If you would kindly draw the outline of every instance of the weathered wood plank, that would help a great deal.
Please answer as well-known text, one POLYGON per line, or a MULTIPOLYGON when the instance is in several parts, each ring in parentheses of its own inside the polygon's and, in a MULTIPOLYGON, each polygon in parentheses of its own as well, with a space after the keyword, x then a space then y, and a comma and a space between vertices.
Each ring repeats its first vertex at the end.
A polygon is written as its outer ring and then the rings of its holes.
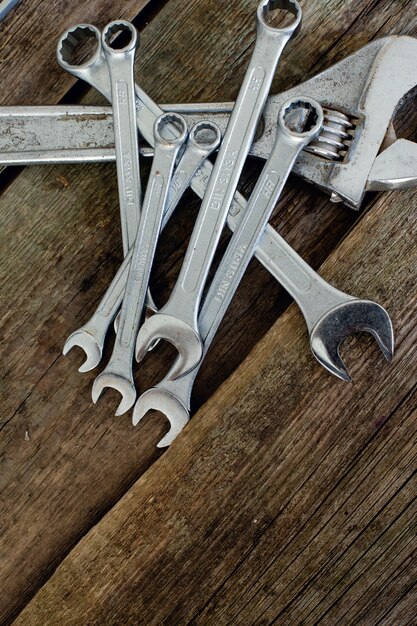
MULTIPOLYGON (((113 418, 115 396, 109 395, 95 408, 91 403, 90 392, 95 373, 82 376, 75 371, 81 355, 74 353, 64 360, 60 354, 66 335, 88 318, 121 259, 116 178, 112 166, 60 167, 27 169, 0 194, 2 264, 1 268, 2 340, 1 376, 2 426, 0 446, 2 462, 2 563, 5 583, 0 604, 0 619, 15 612, 36 589, 74 544, 161 454, 153 448, 166 426, 162 418, 147 419, 137 430, 129 426, 131 417, 113 418), (58 179, 61 175, 70 183, 65 189, 58 179)), ((183 0, 172 0, 144 30, 138 64, 138 80, 157 101, 230 100, 236 95, 253 39, 253 13, 257 0, 230 1, 227 11, 219 11, 217 3, 197 0, 191 5, 183 0)), ((364 44, 371 37, 392 32, 417 33, 416 23, 410 17, 408 2, 392 6, 388 0, 374 3, 316 2, 308 3, 302 36, 290 46, 281 66, 275 90, 306 78, 364 44), (316 46, 319 39, 327 45, 316 46)), ((194 405, 199 407, 240 363, 288 304, 288 299, 263 269, 253 262, 196 385, 194 405)), ((287 239, 317 267, 354 223, 357 215, 329 203, 323 195, 302 183, 291 181, 274 222, 287 239)), ((199 202, 189 194, 164 238, 152 289, 162 304, 173 284, 199 202)), ((84 4, 72 3, 71 12, 56 28, 56 38, 67 25, 79 20, 105 23, 116 14, 110 3, 101 3, 101 19, 91 16, 84 4)), ((162 348, 148 360, 138 383, 142 390, 160 378, 172 353, 162 348)), ((64 90, 56 76, 56 92, 45 90, 43 104, 61 96, 64 90)), ((259 166, 252 165, 242 186, 248 192, 259 166)), ((415 127, 415 109, 404 120, 404 133, 415 127)), ((14 95, 14 102, 25 102, 22 85, 14 95)), ((28 24, 35 14, 24 2, 28 24)), ((302 350, 304 361, 311 362, 305 341, 302 350)), ((101 103, 97 94, 89 93, 86 100, 101 103)))
MULTIPOLYGON (((416 463, 417 459, 416 378, 417 304, 414 269, 417 265, 416 220, 417 196, 417 192, 390 196, 378 202, 328 259, 321 270, 325 277, 385 304, 392 314, 396 331, 396 356, 392 365, 384 364, 374 342, 356 338, 349 341, 348 357, 355 383, 344 385, 316 367, 305 354, 300 315, 293 305, 277 322, 239 368, 208 401, 170 449, 74 549, 14 623, 21 625, 66 623, 81 624, 125 623, 168 624, 281 624, 348 623, 373 625, 389 613, 416 581, 416 463)), ((401 613, 411 619, 415 608, 411 600, 401 613)))

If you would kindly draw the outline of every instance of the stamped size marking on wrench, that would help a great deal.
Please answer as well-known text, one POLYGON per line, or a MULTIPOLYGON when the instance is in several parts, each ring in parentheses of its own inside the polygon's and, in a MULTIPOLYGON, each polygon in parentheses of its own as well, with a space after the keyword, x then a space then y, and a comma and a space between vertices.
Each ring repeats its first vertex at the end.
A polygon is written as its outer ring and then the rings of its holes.
MULTIPOLYGON (((67 340, 62 353, 67 354, 72 347, 79 347, 83 349, 87 358, 79 368, 79 372, 86 372, 97 367, 101 359, 105 340, 108 330, 122 303, 132 252, 132 248, 126 257, 92 317, 80 328, 72 333, 67 340)), ((162 230, 172 215, 183 194, 190 184, 196 171, 202 164, 217 148, 221 139, 221 134, 219 129, 214 123, 203 121, 195 124, 189 134, 186 147, 180 159, 171 181, 166 211, 163 217, 162 230)))
POLYGON ((263 0, 257 9, 257 36, 254 50, 241 88, 234 107, 210 178, 177 282, 168 301, 159 312, 147 320, 140 330, 137 341, 136 359, 140 360, 154 341, 159 338, 166 339, 176 347, 180 355, 169 374, 175 378, 187 373, 202 358, 203 346, 199 333, 197 317, 206 281, 237 185, 263 110, 280 56, 286 44, 297 29, 301 20, 301 9, 296 0, 281 1, 278 5, 294 15, 293 24, 283 28, 274 28, 268 22, 269 15, 278 4, 263 0))
POLYGON ((155 146, 155 154, 143 204, 142 213, 132 254, 121 311, 119 326, 112 355, 107 366, 94 382, 92 391, 93 403, 97 401, 105 387, 113 387, 123 396, 115 415, 120 415, 127 411, 134 403, 136 398, 136 390, 133 375, 132 366, 135 348, 135 342, 144 309, 148 284, 169 191, 169 187, 177 155, 187 136, 187 128, 185 120, 176 114, 164 114, 156 121, 154 130, 155 146), (172 139, 163 132, 169 125, 177 130, 177 139, 172 139))

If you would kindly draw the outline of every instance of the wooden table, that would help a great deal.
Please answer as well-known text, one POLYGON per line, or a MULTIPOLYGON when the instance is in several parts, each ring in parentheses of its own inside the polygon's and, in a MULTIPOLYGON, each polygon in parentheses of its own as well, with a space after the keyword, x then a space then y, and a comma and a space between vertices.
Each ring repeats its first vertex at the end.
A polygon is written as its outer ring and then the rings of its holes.
MULTIPOLYGON (((163 453, 154 447, 167 428, 165 418, 154 414, 133 429, 129 414, 115 419, 116 395, 109 393, 94 407, 90 394, 95 372, 79 375, 80 352, 60 355, 66 336, 91 314, 122 258, 115 167, 108 165, 8 168, 0 180, 1 397, 0 436, 1 526, 1 573, 0 622, 35 625, 82 624, 356 624, 397 626, 415 623, 416 587, 417 300, 416 293, 417 239, 415 190, 369 195, 360 214, 330 203, 327 195, 295 178, 290 180, 272 224, 324 277, 347 292, 379 301, 391 313, 397 338, 394 363, 386 364, 371 337, 350 338, 343 350, 355 381, 350 386, 336 380, 319 367, 310 354, 303 318, 288 296, 256 261, 252 263, 199 376, 193 398, 194 418, 168 451, 163 453)), ((142 33, 136 79, 157 102, 226 101, 236 97, 253 42, 255 0, 195 0, 91 2, 21 1, 0 25, 1 104, 104 103, 100 96, 61 71, 53 51, 61 31, 75 22, 91 22, 101 27, 113 18, 133 19, 142 33)), ((306 0, 302 34, 286 49, 272 91, 277 92, 308 78, 374 39, 389 34, 417 35, 416 0, 306 0)), ((163 303, 173 285, 199 204, 192 192, 188 192, 160 247, 153 292, 158 303, 163 303)), ((139 387, 142 391, 160 379, 174 353, 161 345, 141 369, 139 387)), ((400 136, 415 138, 416 106, 411 100, 396 122, 400 136)), ((250 162, 240 189, 248 195, 260 170, 260 163, 250 162)))

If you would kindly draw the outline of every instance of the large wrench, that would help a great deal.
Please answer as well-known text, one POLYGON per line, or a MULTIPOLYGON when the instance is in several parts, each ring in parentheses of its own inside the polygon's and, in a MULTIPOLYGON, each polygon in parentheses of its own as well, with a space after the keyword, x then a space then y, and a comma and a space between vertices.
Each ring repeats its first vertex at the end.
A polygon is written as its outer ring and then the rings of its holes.
MULTIPOLYGON (((334 193, 333 177, 342 162, 342 168, 349 169, 359 147, 361 164, 366 161, 367 177, 363 191, 415 186, 417 181, 417 143, 396 138, 391 122, 405 95, 417 80, 416 69, 417 40, 406 36, 391 36, 375 40, 312 78, 280 94, 269 96, 250 154, 266 160, 271 150, 276 132, 276 120, 281 104, 292 96, 306 96, 314 98, 330 111, 312 155, 303 151, 295 164, 293 172, 329 193, 334 193), (390 106, 381 120, 380 97, 368 98, 377 83, 381 94, 385 92, 387 76, 393 77, 393 84, 390 93, 390 106), (368 119, 374 129, 371 141, 369 136, 358 144, 356 140, 362 133, 364 126, 368 127, 368 119), (330 153, 326 148, 327 140, 333 136, 334 142, 330 153), (327 161, 315 155, 324 153, 318 149, 320 145, 325 148, 327 161), (380 126, 385 127, 385 136, 380 131, 380 126), (397 96, 391 98, 393 88, 397 96), (373 125, 372 118, 379 120, 373 125), (379 146, 375 157, 375 146, 379 146), (401 64, 401 72, 396 71, 401 64)), ((0 107, 0 164, 103 162, 115 159, 112 111, 110 107, 62 105, 30 107, 26 106, 0 107)), ((184 116, 190 128, 200 120, 212 120, 224 133, 234 103, 160 104, 162 111, 174 111, 184 116)), ((152 156, 152 149, 141 143, 141 154, 152 156)), ((354 208, 360 209, 360 201, 354 203, 354 208)))
MULTIPOLYGON (((86 355, 86 360, 79 368, 79 372, 87 372, 96 367, 101 360, 106 335, 111 324, 121 306, 126 285, 130 262, 133 250, 131 248, 101 300, 92 317, 80 328, 75 331, 68 337, 63 350, 64 356, 74 346, 82 348, 86 355)), ((195 124, 189 134, 186 148, 181 157, 171 181, 166 210, 162 222, 162 230, 166 226, 184 192, 188 187, 195 173, 212 152, 216 150, 221 140, 220 130, 214 123, 202 121, 195 124)))
MULTIPOLYGON (((111 107, 75 105, 54 105, 50 106, 26 106, 0 107, 0 170, 9 165, 100 163, 115 162, 113 115, 111 107)), ((395 138, 390 130, 390 140, 394 142, 384 149, 375 159, 366 182, 366 191, 374 191, 413 187, 417 184, 417 144, 411 141, 395 138)), ((189 127, 203 120, 214 122, 224 134, 232 107, 232 103, 188 103, 182 104, 159 105, 164 112, 177 112, 185 118, 189 127)), ((280 105, 277 96, 270 96, 264 111, 260 135, 251 146, 250 155, 266 160, 269 155, 274 134, 273 113, 280 105)), ((311 183, 318 185, 325 191, 331 191, 319 169, 322 160, 307 154, 308 162, 301 154, 293 169, 293 173, 303 176, 311 183), (313 169, 311 164, 315 159, 319 165, 313 169)), ((140 156, 153 157, 153 149, 142 143, 139 147, 140 156)), ((327 132, 324 124, 322 132, 327 132)), ((299 88, 302 94, 302 83, 299 88)))
POLYGON ((168 195, 170 182, 178 153, 188 134, 186 121, 177 114, 167 114, 162 115, 155 123, 154 133, 155 143, 155 153, 143 204, 142 213, 133 248, 115 343, 111 358, 104 370, 94 381, 92 393, 93 400, 95 404, 105 387, 112 387, 118 390, 123 396, 115 415, 120 415, 127 411, 135 402, 136 392, 132 368, 136 337, 142 318, 151 270, 168 195), (166 136, 164 130, 168 125, 177 129, 177 137, 172 139, 166 136))
POLYGON ((117 168, 123 251, 125 256, 134 243, 140 217, 141 203, 141 185, 139 165, 139 154, 136 118, 136 106, 134 72, 135 51, 138 44, 138 38, 136 29, 131 23, 120 20, 109 23, 102 32, 102 44, 109 72, 113 109, 116 161, 117 168), (128 36, 128 40, 123 47, 116 46, 113 38, 118 35, 128 36))
POLYGON ((178 377, 190 371, 202 357, 203 347, 198 326, 198 316, 201 300, 208 275, 233 198, 264 107, 280 56, 285 46, 300 24, 302 11, 296 0, 283 0, 276 2, 262 0, 257 11, 257 36, 254 50, 230 119, 210 178, 177 281, 167 303, 153 316, 146 321, 140 330, 137 340, 137 358, 141 357, 156 339, 163 338, 174 344, 180 355, 170 372, 171 376, 178 377), (270 12, 279 7, 288 11, 294 15, 293 23, 283 28, 274 28, 269 24, 270 12))
MULTIPOLYGON (((323 119, 320 105, 309 98, 304 99, 305 106, 296 97, 284 105, 279 116, 277 137, 273 149, 250 198, 244 215, 235 227, 234 233, 215 275, 203 305, 199 318, 199 325, 204 344, 204 357, 208 350, 246 269, 261 234, 265 237, 267 220, 277 201, 287 178, 301 149, 318 135, 323 119), (291 108, 295 114, 300 112, 300 104, 302 109, 310 105, 317 119, 300 118, 309 130, 301 133, 292 128, 291 108)), ((293 251, 280 237, 281 257, 276 259, 275 271, 281 274, 280 281, 297 300, 308 326, 313 353, 323 365, 333 373, 346 380, 351 380, 337 350, 346 335, 359 331, 368 331, 374 336, 387 359, 391 358, 393 347, 392 327, 388 314, 381 306, 372 302, 356 299, 339 291, 328 284, 293 251)), ((148 411, 153 409, 166 414, 170 424, 170 430, 157 445, 163 447, 169 446, 189 420, 192 389, 201 365, 201 361, 194 369, 184 376, 175 379, 169 374, 158 384, 141 395, 135 405, 133 413, 133 425, 138 424, 148 411)))

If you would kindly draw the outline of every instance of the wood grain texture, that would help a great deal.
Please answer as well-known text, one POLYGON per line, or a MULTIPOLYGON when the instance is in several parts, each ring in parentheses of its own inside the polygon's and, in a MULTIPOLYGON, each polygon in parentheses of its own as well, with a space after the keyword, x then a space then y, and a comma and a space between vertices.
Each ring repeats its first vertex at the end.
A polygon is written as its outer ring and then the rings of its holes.
POLYGON ((400 625, 413 622, 415 604, 408 592, 416 585, 417 513, 416 487, 417 437, 416 323, 417 305, 415 272, 409 270, 417 266, 416 220, 417 192, 398 195, 394 193, 377 203, 322 266, 323 276, 382 303, 392 312, 396 334, 396 355, 393 364, 385 364, 372 339, 352 338, 344 350, 355 381, 350 386, 334 379, 307 358, 299 311, 293 305, 277 322, 237 370, 206 403, 168 451, 73 550, 16 621, 16 626, 63 623, 80 624, 330 624, 376 624, 392 615, 402 614, 400 625))
MULTIPOLYGON (((90 316, 120 262, 121 253, 116 176, 114 166, 88 166, 29 167, 3 188, 0 196, 1 302, 1 394, 2 416, 0 443, 2 520, 0 554, 4 584, 0 604, 0 621, 9 619, 33 594, 72 547, 161 455, 154 447, 166 428, 165 420, 155 415, 133 430, 129 415, 115 420, 116 395, 108 394, 95 408, 90 397, 95 372, 82 376, 76 370, 81 354, 74 352, 65 359, 60 355, 66 336, 90 316), (70 184, 62 186, 63 176, 70 184)), ((137 70, 138 81, 158 101, 233 100, 238 90, 253 43, 256 0, 230 0, 227 11, 219 11, 218 4, 209 0, 171 0, 143 30, 137 70)), ((274 87, 274 92, 307 78, 365 44, 371 38, 391 33, 417 34, 415 14, 410 16, 411 2, 368 2, 316 1, 305 3, 304 31, 285 53, 274 87)), ((255 261, 250 267, 196 384, 193 405, 200 407, 243 360, 290 303, 273 279, 255 261)), ((330 203, 324 195, 299 181, 291 180, 273 224, 317 268, 361 216, 330 203)), ((164 237, 158 253, 158 267, 153 278, 153 293, 161 304, 173 286, 198 206, 197 200, 189 192, 164 237)), ((38 3, 36 9, 23 2, 13 15, 20 16, 17 28, 35 28, 31 23, 46 13, 45 21, 55 29, 51 51, 62 29, 79 20, 102 24, 116 16, 115 3, 88 4, 71 2, 71 11, 62 3, 38 3), (60 14, 59 23, 51 19, 55 12, 60 14)), ((60 69, 49 85, 52 55, 42 48, 36 55, 48 58, 47 81, 43 73, 37 76, 38 104, 56 101, 73 82, 60 69)), ((7 59, 12 99, 2 102, 34 103, 25 81, 34 80, 33 69, 20 50, 13 49, 26 71, 17 73, 11 55, 7 59)), ((137 380, 141 391, 157 381, 167 369, 174 352, 162 347, 148 359, 137 380)), ((318 368, 309 354, 302 321, 297 321, 297 332, 303 339, 300 348, 300 369, 306 363, 315 372, 318 368)), ((402 134, 406 136, 416 127, 416 109, 411 107, 401 121, 402 134)), ((247 195, 253 185, 260 164, 249 164, 241 188, 247 195)), ((144 3, 117 3, 117 16, 128 17, 144 3)), ((2 44, 10 55, 17 37, 7 39, 6 21, 2 44)), ((98 103, 103 102, 95 92, 88 92, 83 101, 98 103)), ((400 208, 410 202, 409 194, 394 196, 400 208)), ((375 205, 375 196, 368 198, 368 209, 375 205)), ((336 284, 344 289, 349 286, 342 281, 336 284)))

